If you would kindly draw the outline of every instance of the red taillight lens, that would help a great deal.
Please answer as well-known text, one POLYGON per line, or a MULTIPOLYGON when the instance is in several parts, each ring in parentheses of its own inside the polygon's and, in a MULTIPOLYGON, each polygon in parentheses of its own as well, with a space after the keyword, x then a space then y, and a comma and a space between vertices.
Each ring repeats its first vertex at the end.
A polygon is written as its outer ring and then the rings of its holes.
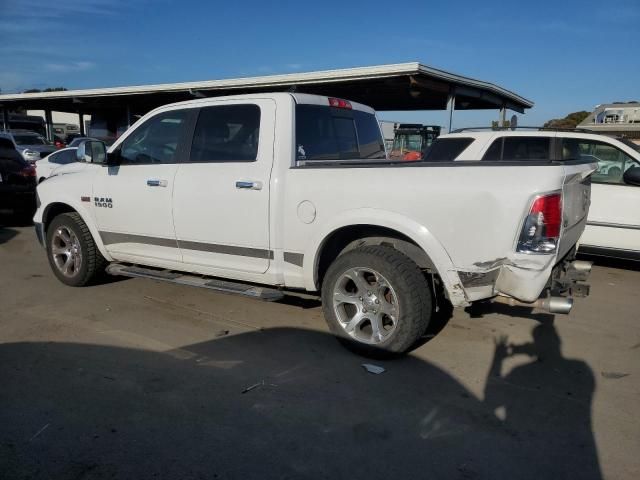
POLYGON ((20 170, 19 174, 23 177, 27 178, 32 177, 36 177, 36 169, 34 166, 30 165, 20 170))
POLYGON ((521 234, 519 239, 517 248, 518 252, 541 253, 553 253, 556 251, 561 229, 562 221, 562 197, 560 193, 554 193, 536 198, 525 220, 521 234))
POLYGON ((347 109, 352 109, 352 106, 350 102, 345 100, 331 97, 329 97, 328 100, 331 107, 347 109))
POLYGON ((549 237, 558 237, 560 233, 562 210, 561 195, 558 193, 537 198, 533 204, 530 214, 541 214, 546 228, 546 235, 549 237))

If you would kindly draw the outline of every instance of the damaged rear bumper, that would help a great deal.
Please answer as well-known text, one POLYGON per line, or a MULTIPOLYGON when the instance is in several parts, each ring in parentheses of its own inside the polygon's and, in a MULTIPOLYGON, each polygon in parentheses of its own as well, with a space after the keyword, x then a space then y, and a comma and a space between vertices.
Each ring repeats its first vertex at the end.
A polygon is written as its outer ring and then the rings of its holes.
POLYGON ((569 313, 573 304, 573 297, 586 297, 589 293, 589 285, 585 283, 591 271, 591 262, 575 260, 575 248, 560 261, 554 264, 553 257, 529 257, 518 261, 503 259, 496 265, 491 265, 491 270, 483 272, 459 272, 461 282, 470 301, 486 299, 493 297, 493 301, 514 306, 527 306, 544 310, 554 313, 569 313))

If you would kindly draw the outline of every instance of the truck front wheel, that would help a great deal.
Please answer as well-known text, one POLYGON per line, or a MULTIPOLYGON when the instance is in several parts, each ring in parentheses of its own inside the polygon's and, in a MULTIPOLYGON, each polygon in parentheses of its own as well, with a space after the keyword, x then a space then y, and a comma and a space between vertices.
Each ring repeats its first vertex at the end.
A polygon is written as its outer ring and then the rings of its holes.
POLYGON ((429 287, 423 273, 413 261, 399 251, 387 246, 374 245, 358 248, 340 255, 329 267, 322 286, 322 299, 324 314, 331 331, 350 349, 367 356, 379 356, 404 353, 412 348, 427 329, 432 313, 432 299, 429 287))
POLYGON ((46 231, 46 245, 49 263, 56 277, 64 284, 77 287, 87 285, 95 281, 97 277, 103 273, 107 262, 99 251, 87 226, 80 216, 76 212, 61 214, 54 218, 46 231))

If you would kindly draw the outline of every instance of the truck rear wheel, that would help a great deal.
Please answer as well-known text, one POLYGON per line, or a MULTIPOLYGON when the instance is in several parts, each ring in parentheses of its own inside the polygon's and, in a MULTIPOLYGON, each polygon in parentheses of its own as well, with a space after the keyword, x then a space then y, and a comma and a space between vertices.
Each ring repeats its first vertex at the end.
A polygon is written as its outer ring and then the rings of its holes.
POLYGON ((363 355, 377 357, 405 353, 415 345, 428 326, 432 312, 432 299, 429 287, 423 273, 413 261, 394 248, 376 245, 357 248, 339 256, 329 267, 322 286, 322 301, 325 318, 332 332, 349 348, 363 355))
POLYGON ((87 226, 80 216, 74 212, 59 215, 53 219, 46 232, 46 244, 48 260, 55 275, 64 284, 77 287, 87 285, 93 282, 103 273, 107 262, 99 251, 87 226))

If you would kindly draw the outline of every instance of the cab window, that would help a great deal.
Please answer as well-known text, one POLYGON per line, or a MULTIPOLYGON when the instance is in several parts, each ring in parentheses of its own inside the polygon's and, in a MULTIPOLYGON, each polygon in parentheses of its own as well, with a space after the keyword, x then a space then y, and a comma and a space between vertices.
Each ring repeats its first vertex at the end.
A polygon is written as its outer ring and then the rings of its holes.
POLYGON ((201 109, 196 125, 189 158, 189 162, 251 162, 256 161, 258 152, 260 120, 260 108, 254 104, 239 104, 207 107, 201 109))
POLYGON ((592 176, 592 183, 624 184, 623 177, 624 172, 629 169, 639 167, 638 162, 622 151, 610 144, 599 141, 574 138, 564 138, 562 141, 562 160, 585 160, 598 163, 598 169, 592 176))
POLYGON ((516 136, 507 136, 496 139, 484 155, 483 160, 488 161, 550 161, 550 137, 516 136))
POLYGON ((120 156, 122 165, 161 164, 177 163, 178 159, 176 153, 182 138, 187 115, 185 110, 177 110, 159 114, 149 119, 128 136, 122 144, 120 156))

